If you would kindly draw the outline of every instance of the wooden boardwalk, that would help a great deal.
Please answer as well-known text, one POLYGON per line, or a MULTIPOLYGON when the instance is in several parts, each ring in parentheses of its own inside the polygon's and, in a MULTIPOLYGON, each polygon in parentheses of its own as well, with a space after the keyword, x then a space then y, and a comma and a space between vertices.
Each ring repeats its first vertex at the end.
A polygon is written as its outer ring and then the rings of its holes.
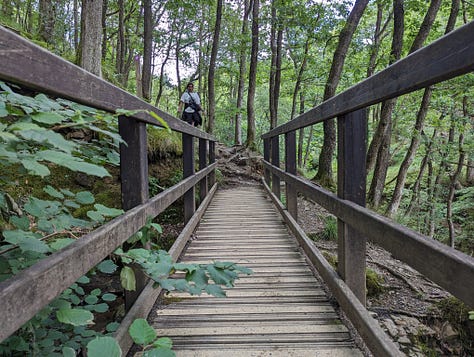
POLYGON ((181 261, 200 263, 216 260, 237 262, 254 270, 254 274, 237 279, 235 287, 227 290, 227 298, 218 298, 207 296, 191 297, 187 294, 173 293, 164 298, 165 304, 150 313, 149 319, 159 335, 171 337, 178 356, 362 356, 328 300, 319 282, 314 276, 297 246, 296 242, 289 234, 280 216, 261 188, 240 187, 217 192, 195 233, 195 238, 190 244, 181 261))

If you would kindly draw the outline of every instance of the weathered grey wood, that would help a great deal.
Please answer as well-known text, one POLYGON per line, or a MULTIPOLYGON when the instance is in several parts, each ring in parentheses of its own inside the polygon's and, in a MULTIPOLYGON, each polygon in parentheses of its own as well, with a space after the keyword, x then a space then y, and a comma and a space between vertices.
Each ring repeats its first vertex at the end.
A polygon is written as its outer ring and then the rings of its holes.
POLYGON ((154 197, 145 203, 130 210, 123 215, 116 218, 66 247, 18 274, 14 277, 0 283, 0 315, 2 319, 2 329, 0 329, 0 342, 8 337, 36 314, 40 310, 87 272, 136 232, 145 224, 148 217, 154 217, 162 212, 216 167, 215 163, 193 175, 154 197))
MULTIPOLYGON (((278 136, 271 138, 271 163, 276 166, 280 168, 280 157, 279 138, 278 136)), ((271 178, 272 186, 271 184, 272 190, 276 196, 280 198, 281 196, 280 180, 278 176, 276 175, 272 175, 272 180, 271 178)))
MULTIPOLYGON (((194 174, 195 170, 194 151, 194 138, 187 134, 182 134, 183 158, 183 178, 188 177, 194 174)), ((186 224, 194 214, 196 208, 195 204, 195 187, 193 186, 189 191, 184 194, 184 221, 186 224)))
MULTIPOLYGON (((207 140, 199 138, 199 170, 200 170, 204 169, 207 165, 208 153, 208 147, 207 140)), ((200 183, 199 189, 200 203, 204 200, 207 195, 208 191, 208 177, 206 176, 200 183)))
POLYGON ((361 356, 361 352, 355 348, 346 328, 338 319, 319 282, 312 273, 286 228, 282 228, 281 221, 276 220, 284 244, 272 250, 272 239, 266 237, 269 226, 265 224, 265 220, 246 222, 246 218, 238 219, 238 214, 254 213, 254 205, 264 205, 277 214, 261 189, 245 189, 245 196, 237 192, 239 188, 218 191, 203 218, 203 223, 197 228, 187 249, 180 261, 199 263, 217 261, 231 261, 253 268, 255 275, 239 278, 233 288, 226 288, 227 298, 213 298, 206 295, 196 296, 173 292, 163 297, 165 303, 149 315, 149 320, 160 335, 171 337, 178 356, 184 351, 194 350, 199 355, 200 349, 207 353, 237 350, 240 355, 256 350, 285 353, 297 347, 302 354, 310 350, 315 355, 331 346, 335 356, 339 351, 352 352, 348 355, 361 356), (208 218, 209 209, 223 212, 222 217, 208 218), (247 212, 233 206, 247 205, 247 212), (220 231, 213 224, 214 219, 222 226, 220 231), (232 228, 226 229, 225 219, 232 228), (234 246, 237 238, 241 246, 234 246), (203 242, 209 249, 203 250, 203 242), (214 228, 209 232, 209 224, 214 228), (251 232, 248 236, 243 231, 251 232), (247 247, 242 246, 246 241, 247 247))
MULTIPOLYGON (((355 112, 347 114, 339 118, 337 122, 338 148, 338 198, 351 201, 364 207, 366 202, 366 174, 367 126, 366 109, 361 109, 355 112)), ((342 278, 365 307, 366 301, 366 237, 348 224, 339 219, 338 224, 338 271, 342 278)))
MULTIPOLYGON (((296 175, 296 133, 297 132, 293 131, 285 134, 285 171, 296 175)), ((286 183, 286 203, 287 209, 294 219, 297 220, 297 191, 293 188, 291 184, 286 183)))
POLYGON ((292 131, 369 106, 387 99, 396 97, 458 76, 474 70, 474 47, 472 39, 474 38, 474 21, 473 21, 448 34, 374 75, 294 119, 264 134, 261 138, 269 138, 292 131))
POLYGON ((376 356, 405 356, 395 344, 384 332, 378 323, 370 315, 364 306, 350 288, 339 276, 293 218, 286 211, 277 197, 273 195, 269 188, 262 179, 265 188, 272 200, 287 223, 303 249, 312 263, 331 290, 340 305, 360 334, 371 351, 376 356))
MULTIPOLYGON (((161 288, 154 288, 154 281, 150 281, 144 289, 129 311, 128 311, 114 335, 124 353, 125 353, 131 349, 133 342, 128 332, 130 326, 136 318, 146 318, 156 301, 162 290, 161 288)), ((192 218, 183 229, 168 252, 175 262, 181 254, 189 238, 196 227, 213 197, 217 189, 217 185, 214 185, 210 190, 208 195, 198 208, 192 218)))
MULTIPOLYGON (((270 149, 271 145, 270 143, 270 139, 267 138, 263 140, 264 150, 263 155, 264 153, 264 160, 270 162, 270 149)), ((270 172, 266 169, 264 169, 264 176, 267 183, 267 184, 271 186, 271 179, 270 172)))
MULTIPOLYGON (((122 207, 125 211, 144 203, 148 199, 149 195, 148 163, 147 146, 147 138, 146 123, 137 121, 131 118, 119 116, 119 133, 125 142, 120 144, 120 171, 121 187, 122 207)), ((138 266, 131 266, 135 273, 136 281, 136 291, 125 291, 125 310, 128 311, 147 284, 147 278, 138 266)))
POLYGON ((474 259, 461 252, 447 246, 439 242, 409 229, 352 202, 340 199, 334 194, 298 177, 286 173, 282 170, 274 167, 269 162, 263 162, 264 166, 284 180, 292 183, 300 193, 313 200, 333 214, 352 226, 367 237, 371 241, 391 252, 394 257, 406 263, 463 301, 469 306, 474 306, 474 294, 472 294, 472 281, 474 281, 474 259))
MULTIPOLYGON (((215 142, 213 141, 209 141, 209 165, 213 164, 216 160, 215 147, 215 142)), ((216 183, 215 170, 214 170, 208 175, 209 179, 208 180, 209 184, 211 187, 216 183)))
POLYGON ((117 87, 73 64, 55 55, 10 31, 0 25, 0 79, 16 83, 29 88, 104 110, 114 113, 117 109, 138 110, 142 111, 131 116, 136 119, 153 125, 162 126, 156 120, 144 111, 152 111, 165 120, 172 130, 211 140, 216 140, 213 136, 187 124, 182 121, 117 87))

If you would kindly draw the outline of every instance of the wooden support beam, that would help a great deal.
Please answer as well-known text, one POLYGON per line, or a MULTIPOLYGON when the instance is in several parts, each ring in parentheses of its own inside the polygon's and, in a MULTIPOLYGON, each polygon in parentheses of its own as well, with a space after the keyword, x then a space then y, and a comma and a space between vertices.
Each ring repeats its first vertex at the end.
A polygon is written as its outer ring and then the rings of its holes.
MULTIPOLYGON (((208 141, 204 139, 200 138, 199 141, 199 170, 200 170, 204 169, 207 165, 208 153, 208 141)), ((206 176, 200 183, 200 187, 199 191, 200 201, 201 202, 204 200, 207 195, 208 191, 208 177, 206 176)))
MULTIPOLYGON (((280 167, 280 163, 279 142, 279 136, 274 136, 276 137, 271 138, 271 164, 277 167, 280 167)), ((275 195, 281 200, 280 179, 277 175, 272 175, 272 190, 275 195)))
MULTIPOLYGON (((348 200, 365 207, 366 199, 366 169, 367 127, 366 108, 347 114, 338 118, 338 197, 348 200)), ((338 272, 365 307, 366 301, 366 280, 365 276, 366 262, 365 258, 366 252, 366 237, 351 226, 338 218, 338 272)))
MULTIPOLYGON (((264 160, 268 162, 270 162, 270 149, 271 145, 270 140, 269 138, 265 138, 263 141, 264 147, 264 160)), ((270 171, 266 168, 264 168, 264 177, 266 182, 270 187, 271 185, 271 178, 270 171)))
MULTIPOLYGON (((190 135, 182 133, 183 157, 183 178, 187 178, 195 173, 194 154, 194 137, 190 135)), ((184 223, 186 224, 190 219, 193 215, 195 211, 195 187, 193 187, 184 194, 184 223)))
MULTIPOLYGON (((285 168, 286 172, 296 175, 297 172, 296 167, 296 133, 297 132, 293 131, 285 134, 285 168)), ((297 220, 297 192, 291 183, 286 182, 286 206, 288 211, 295 220, 297 220)))
MULTIPOLYGON (((215 147, 215 141, 209 141, 209 165, 213 164, 216 160, 215 147)), ((216 182, 215 171, 214 169, 209 175, 208 178, 209 176, 208 182, 210 187, 213 187, 216 182)))
MULTIPOLYGON (((120 144, 120 170, 122 201, 122 208, 126 211, 146 202, 149 197, 148 160, 147 151, 147 138, 146 123, 137 121, 132 118, 124 116, 119 116, 119 133, 126 144, 120 144)), ((125 311, 129 311, 146 285, 148 280, 139 266, 131 266, 135 273, 136 285, 136 290, 132 291, 124 290, 125 302, 125 311)))

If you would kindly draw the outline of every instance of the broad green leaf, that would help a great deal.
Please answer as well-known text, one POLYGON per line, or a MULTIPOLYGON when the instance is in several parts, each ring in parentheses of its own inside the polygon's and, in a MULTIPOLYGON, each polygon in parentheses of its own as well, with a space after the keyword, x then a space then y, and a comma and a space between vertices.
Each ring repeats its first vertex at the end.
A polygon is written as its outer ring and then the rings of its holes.
POLYGON ((88 163, 80 160, 80 159, 65 153, 49 150, 45 150, 38 153, 37 156, 40 159, 54 163, 61 166, 66 167, 74 171, 84 172, 84 173, 100 177, 110 176, 106 169, 97 165, 88 163))
POLYGON ((55 251, 59 250, 67 246, 76 240, 72 239, 73 238, 59 238, 49 244, 50 247, 55 251))
POLYGON ((109 332, 115 332, 118 328, 120 325, 120 323, 116 322, 112 322, 106 325, 106 331, 109 332))
POLYGON ((187 274, 186 279, 195 283, 198 288, 204 289, 206 285, 207 285, 209 281, 208 277, 205 272, 204 269, 200 269, 196 270, 191 273, 187 274))
POLYGON ((210 284, 212 285, 206 285, 205 291, 209 294, 216 297, 226 297, 226 294, 219 285, 210 284))
POLYGON ((115 301, 117 297, 115 294, 109 293, 103 294, 101 298, 105 301, 112 302, 110 301, 115 301))
POLYGON ((23 166, 30 174, 39 176, 43 177, 48 176, 50 175, 50 171, 48 167, 43 164, 41 164, 35 160, 33 159, 23 159, 20 161, 23 166))
POLYGON ((46 129, 37 125, 37 124, 26 122, 18 121, 9 126, 6 130, 14 132, 17 131, 46 131, 46 129))
POLYGON ((99 299, 97 296, 93 295, 89 295, 84 298, 86 299, 84 299, 87 304, 93 305, 97 303, 99 299))
POLYGON ((23 130, 18 133, 24 139, 33 141, 37 143, 42 144, 47 143, 64 152, 69 154, 78 146, 74 142, 66 140, 63 136, 53 131, 23 130))
POLYGON ((0 118, 3 117, 5 117, 9 115, 9 111, 6 108, 5 103, 1 102, 0 103, 0 118))
POLYGON ((139 345, 145 346, 151 344, 157 337, 156 330, 151 327, 145 319, 140 319, 135 320, 129 327, 129 333, 134 342, 139 345))
POLYGON ((177 263, 176 263, 175 262, 174 267, 177 270, 185 271, 191 273, 201 268, 200 267, 198 264, 177 263))
POLYGON ((44 193, 45 192, 49 195, 55 198, 63 199, 64 197, 64 195, 60 192, 51 186, 49 185, 45 186, 43 189, 44 193))
POLYGON ((17 228, 24 231, 29 231, 30 226, 30 222, 27 216, 26 217, 25 215, 20 217, 16 216, 11 216, 10 219, 10 223, 14 225, 17 228))
POLYGON ((114 273, 117 269, 118 267, 112 260, 108 259, 109 260, 106 260, 97 265, 97 268, 100 272, 108 274, 114 273))
POLYGON ((85 325, 92 324, 94 316, 91 312, 86 310, 77 308, 71 309, 62 309, 57 311, 56 315, 59 321, 63 323, 69 324, 75 326, 81 326, 85 325))
POLYGON ((100 223, 105 221, 104 215, 103 217, 99 212, 95 211, 88 211, 86 214, 89 218, 95 221, 100 223))
POLYGON ((31 116, 32 119, 37 122, 51 125, 61 123, 64 119, 63 117, 55 112, 40 112, 32 115, 31 116))
POLYGON ((167 277, 170 273, 170 272, 173 267, 173 265, 166 262, 157 262, 159 263, 154 264, 146 269, 147 273, 152 276, 154 277, 163 278, 167 277))
POLYGON ((156 223, 150 223, 150 226, 154 228, 159 234, 162 234, 163 233, 161 225, 160 225, 156 223))
POLYGON ((96 132, 98 132, 108 136, 112 138, 115 142, 119 144, 121 143, 125 143, 125 142, 119 134, 111 131, 105 130, 102 129, 93 125, 88 125, 87 127, 92 130, 96 132))
POLYGON ((101 294, 101 289, 97 288, 91 291, 92 296, 93 295, 98 296, 101 294))
POLYGON ((83 284, 88 284, 90 282, 90 278, 85 275, 81 277, 76 281, 76 283, 83 284))
POLYGON ((58 309, 69 309, 71 308, 71 304, 70 302, 63 299, 55 299, 50 305, 58 309))
POLYGON ((108 304, 104 303, 100 303, 93 306, 93 311, 100 313, 104 313, 104 312, 108 311, 109 307, 108 304))
POLYGON ((60 189, 61 192, 65 195, 71 197, 75 197, 75 194, 69 190, 67 189, 60 189))
POLYGON ((102 215, 108 217, 115 217, 120 215, 124 213, 125 212, 121 209, 110 208, 105 206, 101 204, 95 204, 94 206, 97 211, 98 212, 102 215))
POLYGON ((126 266, 124 267, 123 267, 120 274, 120 278, 121 284, 124 289, 128 291, 135 291, 136 289, 136 282, 135 275, 133 269, 127 266, 126 266))
POLYGON ((120 357, 122 354, 120 347, 118 343, 115 339, 111 337, 106 336, 104 337, 98 337, 91 341, 87 345, 87 357, 120 357))
POLYGON ((215 266, 211 264, 207 266, 207 270, 210 275, 211 279, 217 284, 221 285, 225 285, 229 287, 233 286, 232 282, 233 282, 234 279, 238 277, 238 275, 232 271, 220 269, 215 267, 215 266))
POLYGON ((76 352, 73 348, 69 347, 63 347, 62 349, 62 353, 63 357, 76 357, 76 352))
POLYGON ((95 199, 93 194, 91 192, 87 191, 83 191, 76 193, 76 201, 81 204, 90 204, 94 203, 95 199))
POLYGON ((162 337, 153 342, 153 346, 156 348, 162 348, 171 349, 173 345, 172 340, 168 337, 162 337))
POLYGON ((46 253, 51 251, 48 245, 38 239, 38 235, 31 232, 19 230, 14 230, 12 231, 4 231, 3 234, 6 242, 13 244, 18 245, 23 252, 27 251, 31 251, 39 253, 46 253))

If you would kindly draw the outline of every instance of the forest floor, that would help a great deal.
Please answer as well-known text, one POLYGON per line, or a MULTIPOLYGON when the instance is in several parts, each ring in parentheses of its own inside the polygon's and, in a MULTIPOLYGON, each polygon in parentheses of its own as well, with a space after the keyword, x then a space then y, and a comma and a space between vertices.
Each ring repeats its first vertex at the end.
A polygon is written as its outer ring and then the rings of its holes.
MULTIPOLYGON (((404 263, 392 257, 390 253, 375 245, 367 244, 367 268, 376 274, 370 274, 372 282, 367 283, 371 292, 368 296, 367 308, 389 336, 399 345, 401 350, 409 356, 474 356, 474 321, 466 321, 467 311, 462 309, 456 299, 441 288, 404 263)), ((259 185, 262 169, 259 163, 260 157, 240 147, 228 148, 218 145, 217 152, 218 168, 222 174, 221 187, 227 187, 235 185, 259 185)), ((321 251, 334 264, 337 258, 337 245, 335 241, 319 238, 325 229, 327 218, 330 214, 312 201, 298 197, 298 223, 321 251)))

